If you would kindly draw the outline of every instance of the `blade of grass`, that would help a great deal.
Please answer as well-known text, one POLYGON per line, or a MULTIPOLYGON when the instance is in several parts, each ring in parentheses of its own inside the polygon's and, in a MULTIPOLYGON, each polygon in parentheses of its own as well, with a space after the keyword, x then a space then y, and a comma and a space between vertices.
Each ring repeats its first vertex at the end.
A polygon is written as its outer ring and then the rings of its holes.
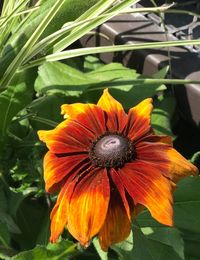
MULTIPOLYGON (((150 86, 157 85, 166 84, 170 85, 172 84, 176 85, 193 84, 200 84, 200 80, 196 80, 178 79, 158 79, 147 78, 143 79, 139 79, 131 80, 131 84, 132 82, 133 86, 141 85, 152 85, 150 86)), ((98 86, 100 87, 95 87, 89 88, 88 87, 87 92, 90 92, 98 90, 105 88, 105 86, 98 86)), ((121 86, 111 86, 108 88, 121 88, 121 86)), ((125 89, 126 87, 125 82, 123 82, 123 85, 125 89)), ((128 82, 128 87, 130 87, 130 82, 128 82)))
POLYGON ((98 15, 103 12, 108 8, 115 2, 117 1, 115 0, 101 0, 98 2, 87 11, 81 15, 77 20, 76 18, 76 22, 85 20, 86 19, 94 17, 98 15))
MULTIPOLYGON (((24 25, 30 18, 30 17, 32 14, 32 12, 30 12, 24 17, 23 18, 19 24, 13 31, 12 35, 10 36, 9 41, 11 42, 13 41, 13 37, 14 39, 20 30, 24 25)), ((39 0, 35 6, 37 9, 41 6, 39 4, 40 2, 39 0)))
POLYGON ((48 55, 40 59, 33 61, 26 65, 22 66, 22 69, 25 69, 40 65, 41 64, 46 61, 55 61, 62 60, 84 55, 95 54, 111 52, 125 51, 136 50, 146 49, 161 48, 168 47, 183 46, 192 45, 196 44, 196 45, 200 44, 200 39, 198 40, 181 40, 175 41, 159 42, 135 44, 118 45, 112 46, 97 47, 93 47, 74 49, 69 50, 54 54, 48 55))
MULTIPOLYGON (((95 21, 94 20, 92 21, 83 23, 83 24, 73 30, 70 34, 71 35, 65 34, 67 35, 57 43, 55 44, 53 48, 53 52, 57 52, 63 50, 61 49, 67 48, 70 44, 74 42, 82 36, 80 35, 83 35, 87 33, 87 32, 91 30, 87 25, 91 23, 95 21)), ((76 20, 77 22, 81 21, 85 21, 87 19, 93 18, 97 18, 101 13, 109 8, 116 0, 102 0, 98 2, 80 17, 76 20)))
POLYGON ((77 19, 73 22, 68 23, 61 29, 49 36, 42 40, 38 45, 36 44, 35 48, 32 49, 28 56, 29 56, 28 59, 29 60, 39 52, 41 52, 41 50, 48 47, 50 48, 52 43, 56 41, 60 36, 64 36, 63 37, 68 34, 69 31, 75 28, 75 30, 81 30, 81 26, 83 25, 84 26, 86 22, 89 22, 95 20, 98 15, 109 7, 110 7, 112 3, 116 2, 116 0, 102 0, 98 2, 87 11, 84 13, 77 19))
MULTIPOLYGON (((104 12, 116 2, 116 0, 100 0, 93 6, 79 17, 76 21, 85 21, 83 20, 88 19, 92 18, 97 17, 103 12, 104 12)), ((85 24, 83 24, 73 30, 73 34, 76 31, 81 30, 81 28, 84 28, 85 24)))
POLYGON ((38 27, 33 34, 29 39, 15 58, 10 65, 6 71, 0 83, 1 87, 5 88, 6 87, 7 87, 9 83, 12 79, 19 66, 21 65, 26 56, 29 52, 32 47, 37 41, 38 39, 51 21, 58 11, 62 6, 65 0, 57 0, 48 13, 45 18, 38 27))
MULTIPOLYGON (((38 6, 30 8, 29 8, 26 10, 15 13, 13 16, 14 17, 20 16, 34 11, 38 9, 40 7, 38 6)), ((0 21, 6 21, 4 20, 8 17, 0 17, 0 21)))
POLYGON ((16 27, 17 19, 14 15, 16 12, 24 10, 24 9, 29 1, 30 0, 24 0, 16 4, 16 7, 14 7, 10 14, 7 15, 5 20, 0 21, 0 28, 1 32, 0 37, 0 51, 4 45, 9 37, 11 31, 16 27))
MULTIPOLYGON (((30 59, 45 49, 45 48, 50 47, 50 45, 67 32, 68 32, 72 29, 87 22, 93 21, 97 19, 99 19, 97 17, 93 17, 93 18, 86 19, 82 21, 76 21, 65 24, 65 26, 61 29, 50 35, 46 37, 39 42, 33 47, 26 60, 24 60, 24 63, 28 62, 30 59)), ((163 7, 163 6, 156 8, 155 7, 151 8, 131 8, 131 10, 123 11, 119 13, 118 12, 106 13, 99 15, 99 18, 100 18, 103 17, 110 17, 110 15, 115 16, 122 14, 131 13, 146 12, 158 12, 158 10, 162 12, 164 12, 173 5, 169 5, 163 7)))
POLYGON ((14 0, 4 0, 3 4, 2 11, 1 15, 4 16, 6 16, 10 13, 14 6, 15 2, 14 0))
POLYGON ((10 14, 6 16, 6 18, 2 21, 0 23, 0 28, 1 28, 7 25, 8 22, 12 19, 13 19, 13 18, 17 12, 21 11, 21 9, 23 9, 29 1, 30 0, 23 0, 20 4, 15 7, 17 8, 14 8, 10 14))
MULTIPOLYGON (((103 23, 109 19, 113 17, 112 13, 110 16, 106 17, 97 17, 97 19, 95 21, 89 22, 84 26, 82 26, 74 31, 72 31, 70 35, 65 37, 56 44, 54 45, 53 52, 58 52, 66 48, 74 42, 93 29, 103 23)), ((120 13, 122 10, 130 6, 131 5, 136 3, 140 1, 141 0, 126 0, 122 2, 112 8, 111 9, 110 11, 111 13, 116 12, 120 13)))

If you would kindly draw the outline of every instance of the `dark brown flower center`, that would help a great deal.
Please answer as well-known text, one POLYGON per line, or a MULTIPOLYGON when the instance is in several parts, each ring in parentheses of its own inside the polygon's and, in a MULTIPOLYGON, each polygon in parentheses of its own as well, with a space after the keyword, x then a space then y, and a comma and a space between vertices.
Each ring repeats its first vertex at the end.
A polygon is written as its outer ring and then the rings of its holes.
POLYGON ((113 133, 109 133, 102 136, 95 141, 90 151, 90 158, 92 162, 95 166, 111 168, 110 167, 116 168, 119 167, 122 167, 126 162, 130 161, 134 158, 135 154, 133 145, 131 141, 127 138, 121 135, 113 133))

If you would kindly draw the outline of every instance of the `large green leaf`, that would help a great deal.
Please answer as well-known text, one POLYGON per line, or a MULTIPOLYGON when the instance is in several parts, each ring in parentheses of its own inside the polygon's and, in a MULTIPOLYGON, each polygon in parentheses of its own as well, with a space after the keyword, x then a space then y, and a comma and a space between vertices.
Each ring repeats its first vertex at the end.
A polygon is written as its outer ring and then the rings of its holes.
POLYGON ((112 248, 119 254, 119 259, 124 260, 130 260, 134 259, 141 260, 166 260, 170 259, 177 260, 184 260, 184 254, 183 241, 178 232, 171 232, 168 230, 163 229, 159 230, 152 229, 148 228, 142 230, 138 227, 134 225, 132 231, 133 229, 133 237, 131 234, 127 240, 119 244, 112 246, 112 248))
POLYGON ((78 96, 83 93, 82 100, 95 103, 98 99, 102 92, 103 88, 109 87, 111 92, 124 106, 126 108, 132 107, 134 105, 138 102, 147 97, 153 96, 159 88, 160 84, 148 85, 137 83, 133 83, 133 81, 141 77, 135 70, 129 69, 118 63, 113 63, 106 65, 98 66, 97 69, 88 73, 84 73, 69 66, 65 64, 58 62, 52 63, 46 63, 42 65, 39 69, 39 76, 36 82, 35 87, 36 91, 40 94, 58 94, 63 95, 78 96))
MULTIPOLYGON (((134 239, 134 246, 133 251, 130 258, 128 259, 146 260, 144 259, 153 260, 167 260, 171 259, 176 260, 180 260, 185 259, 179 256, 175 251, 172 246, 168 245, 167 243, 163 243, 157 240, 150 239, 143 234, 139 228, 135 227, 133 227, 134 239)), ((171 237, 169 234, 169 239, 171 239, 171 237)))

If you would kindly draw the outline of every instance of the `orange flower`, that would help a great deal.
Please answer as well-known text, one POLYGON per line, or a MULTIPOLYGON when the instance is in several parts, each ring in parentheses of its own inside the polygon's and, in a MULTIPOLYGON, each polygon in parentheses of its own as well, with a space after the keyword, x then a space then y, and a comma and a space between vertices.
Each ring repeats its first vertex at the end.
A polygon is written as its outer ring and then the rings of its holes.
POLYGON ((93 236, 98 235, 102 249, 107 250, 110 245, 121 241, 128 237, 131 229, 131 223, 133 216, 137 215, 142 205, 146 207, 154 218, 161 223, 169 226, 173 225, 172 191, 177 181, 185 176, 198 173, 197 168, 180 155, 172 146, 171 138, 166 136, 158 136, 154 134, 150 124, 150 117, 152 109, 152 99, 146 99, 133 108, 126 114, 121 104, 112 97, 106 88, 97 105, 80 103, 62 106, 62 113, 66 119, 53 130, 47 131, 38 131, 39 139, 45 142, 49 150, 44 159, 44 177, 46 185, 46 191, 51 193, 60 190, 56 204, 51 213, 51 242, 55 242, 63 231, 65 225, 71 234, 84 246, 88 246, 93 236))

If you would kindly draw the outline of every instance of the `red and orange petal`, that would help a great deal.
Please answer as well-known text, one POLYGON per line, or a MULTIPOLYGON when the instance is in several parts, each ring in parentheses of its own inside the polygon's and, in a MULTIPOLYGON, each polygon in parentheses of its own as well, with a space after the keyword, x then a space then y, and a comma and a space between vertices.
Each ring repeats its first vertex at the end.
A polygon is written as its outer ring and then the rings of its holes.
MULTIPOLYGON (((176 150, 172 148, 170 144, 170 140, 167 140, 167 138, 162 139, 164 138, 159 139, 159 137, 157 138, 158 142, 145 142, 150 140, 150 138, 145 138, 140 142, 135 145, 136 148, 137 158, 139 160, 145 161, 145 163, 148 163, 153 166, 161 170, 162 174, 168 178, 169 178, 174 182, 176 182, 182 178, 186 177, 184 176, 194 175, 198 174, 198 169, 181 155, 176 150), (163 141, 164 139, 165 143, 163 141)), ((152 138, 155 140, 155 137, 152 138)))
POLYGON ((124 134, 128 136, 133 142, 135 142, 139 139, 147 134, 152 132, 150 121, 150 118, 153 107, 151 98, 148 98, 141 102, 137 105, 129 110, 128 115, 128 121, 126 127, 124 131, 124 134))
POLYGON ((64 153, 87 152, 92 142, 96 140, 99 136, 105 133, 106 129, 104 111, 96 105, 84 104, 76 104, 72 105, 63 105, 61 109, 70 115, 65 121, 58 125, 55 129, 47 131, 43 130, 38 131, 38 134, 41 141, 45 142, 50 151, 57 154, 64 153))
POLYGON ((79 123, 92 132, 95 136, 99 136, 103 134, 106 130, 105 125, 105 118, 104 113, 102 109, 96 105, 92 104, 86 104, 77 103, 73 104, 67 105, 66 104, 61 106, 61 111, 65 118, 68 118, 79 123))
POLYGON ((136 161, 129 163, 125 164, 124 167, 118 170, 119 176, 124 186, 129 194, 133 199, 136 204, 141 204, 148 208, 152 216, 159 222, 166 225, 171 226, 173 225, 173 210, 172 205, 173 201, 172 196, 172 189, 171 184, 168 179, 163 176, 161 171, 154 167, 150 165, 143 162, 140 162, 136 160, 136 161))
POLYGON ((130 206, 127 199, 126 192, 126 191, 117 172, 114 168, 111 168, 110 173, 110 175, 114 185, 118 191, 123 202, 123 204, 125 208, 127 215, 130 221, 131 221, 131 214, 132 216, 130 206))
POLYGON ((59 126, 52 130, 42 130, 38 131, 38 134, 41 141, 45 142, 49 150, 53 153, 58 154, 62 154, 78 152, 87 152, 92 141, 93 140, 95 139, 95 135, 93 134, 89 131, 79 124, 73 121, 72 121, 67 124, 67 126, 61 127, 59 126))
POLYGON ((170 148, 167 154, 170 161, 170 171, 172 175, 172 180, 175 182, 179 181, 181 179, 186 176, 193 175, 198 175, 198 170, 196 166, 195 166, 187 160, 179 153, 175 150, 176 149, 170 148))
POLYGON ((44 170, 45 190, 50 193, 57 191, 60 187, 61 182, 68 176, 72 173, 76 173, 78 175, 81 171, 81 169, 87 166, 89 161, 88 156, 87 154, 70 155, 70 156, 59 157, 55 154, 51 152, 47 152, 47 153, 44 158, 44 164, 43 162, 44 170))
POLYGON ((109 246, 113 244, 118 243, 126 239, 130 233, 131 229, 131 223, 126 211, 119 193, 114 190, 115 191, 111 191, 111 196, 107 214, 103 225, 100 231, 98 236, 101 247, 104 251, 107 251, 109 246))
POLYGON ((97 234, 102 226, 105 220, 108 206, 110 198, 110 187, 106 169, 95 169, 86 175, 79 181, 74 189, 70 202, 68 212, 68 222, 67 227, 69 231, 82 245, 87 246, 89 245, 91 238, 97 234))
POLYGON ((64 229, 68 221, 68 211, 70 199, 77 181, 78 181, 77 173, 73 173, 67 180, 61 190, 57 199, 57 201, 51 213, 51 233, 50 242, 55 243, 64 229))
POLYGON ((108 89, 105 89, 97 104, 102 110, 106 112, 107 120, 106 124, 107 128, 108 131, 113 132, 122 132, 124 128, 127 123, 127 115, 124 110, 121 104, 116 100, 109 94, 108 89))

